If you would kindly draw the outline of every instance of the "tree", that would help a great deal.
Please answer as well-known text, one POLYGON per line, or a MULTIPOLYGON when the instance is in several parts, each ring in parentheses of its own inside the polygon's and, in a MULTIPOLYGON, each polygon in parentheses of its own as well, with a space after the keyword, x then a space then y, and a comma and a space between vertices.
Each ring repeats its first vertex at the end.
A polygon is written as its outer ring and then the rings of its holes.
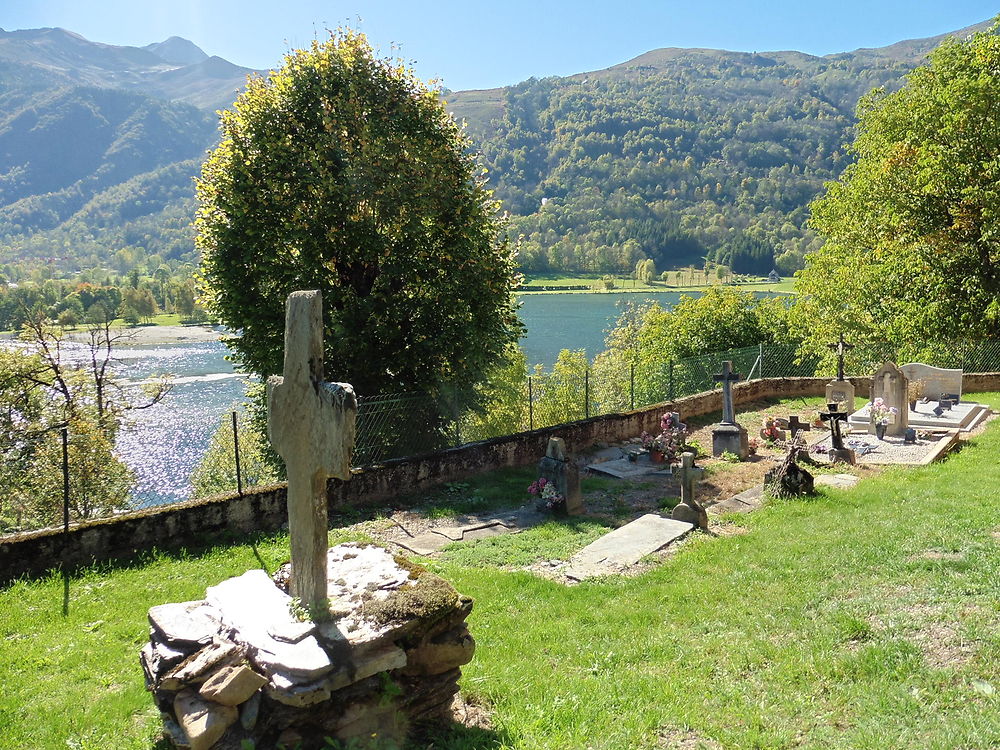
POLYGON ((207 304, 214 318, 242 335, 227 342, 243 369, 262 375, 281 373, 285 297, 296 289, 320 289, 323 294, 327 377, 351 382, 360 395, 407 391, 472 393, 473 388, 520 332, 512 295, 515 284, 514 257, 507 244, 502 223, 459 127, 444 111, 436 91, 425 88, 403 64, 376 57, 362 34, 343 30, 327 41, 287 55, 283 67, 266 78, 253 78, 232 109, 222 114, 222 143, 209 155, 196 186, 199 204, 196 225, 207 304))
POLYGON ((827 240, 822 250, 810 256, 797 284, 803 302, 796 313, 809 350, 825 354, 825 345, 842 330, 853 343, 876 346, 885 341, 896 356, 939 360, 944 352, 940 342, 958 338, 997 338, 1000 319, 1000 167, 1000 119, 996 115, 996 103, 1000 98, 1000 40, 996 26, 962 41, 947 39, 931 54, 928 63, 910 73, 903 88, 891 95, 877 90, 859 103, 859 123, 853 149, 857 159, 837 182, 828 185, 826 194, 812 204, 812 223, 827 240))

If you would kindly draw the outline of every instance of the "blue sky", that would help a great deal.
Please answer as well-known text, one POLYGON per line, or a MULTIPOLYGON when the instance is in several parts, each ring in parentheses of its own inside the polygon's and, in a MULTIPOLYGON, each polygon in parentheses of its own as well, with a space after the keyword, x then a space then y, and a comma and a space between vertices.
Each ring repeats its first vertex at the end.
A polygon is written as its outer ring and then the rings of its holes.
POLYGON ((531 76, 564 75, 607 67, 658 47, 704 47, 748 51, 791 49, 822 55, 948 32, 985 20, 1000 12, 1000 4, 975 0, 824 0, 820 2, 781 0, 646 0, 631 2, 544 0, 509 0, 503 2, 392 0, 238 0, 0 0, 0 27, 7 30, 59 25, 93 41, 140 46, 175 35, 190 39, 208 52, 249 67, 274 68, 288 49, 303 46, 326 29, 348 24, 365 32, 380 52, 412 61, 420 78, 439 78, 451 89, 487 88, 519 82, 531 76))

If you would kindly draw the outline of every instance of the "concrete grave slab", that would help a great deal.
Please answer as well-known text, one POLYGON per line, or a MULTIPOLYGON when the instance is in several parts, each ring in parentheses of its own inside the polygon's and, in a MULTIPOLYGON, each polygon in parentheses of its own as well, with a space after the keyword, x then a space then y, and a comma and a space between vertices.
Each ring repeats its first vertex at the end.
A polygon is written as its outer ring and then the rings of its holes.
POLYGON ((396 540, 395 544, 413 553, 426 556, 434 553, 440 550, 447 545, 453 543, 453 540, 443 535, 432 532, 427 532, 411 538, 407 538, 396 540))
POLYGON ((764 484, 760 484, 750 488, 728 499, 710 506, 708 510, 714 514, 750 512, 760 507, 763 501, 764 484))
POLYGON ((826 486, 842 489, 849 489, 855 487, 860 480, 860 477, 850 474, 822 474, 815 477, 814 481, 815 485, 826 486))
POLYGON ((566 576, 575 580, 583 580, 590 577, 615 573, 625 569, 642 559, 684 536, 694 528, 692 524, 675 520, 651 513, 643 516, 601 537, 572 556, 565 572, 566 576))
MULTIPOLYGON (((915 410, 908 410, 908 425, 919 430, 958 430, 967 431, 972 430, 989 417, 991 409, 986 405, 973 402, 961 402, 939 416, 933 413, 939 402, 931 400, 926 403, 917 403, 915 410)), ((849 417, 848 424, 855 431, 867 430, 870 419, 869 414, 870 403, 866 405, 849 417)))
POLYGON ((670 473, 669 467, 665 464, 657 464, 650 461, 648 455, 643 454, 637 457, 636 461, 632 462, 626 458, 590 464, 586 468, 592 471, 623 479, 632 479, 656 473, 670 473))

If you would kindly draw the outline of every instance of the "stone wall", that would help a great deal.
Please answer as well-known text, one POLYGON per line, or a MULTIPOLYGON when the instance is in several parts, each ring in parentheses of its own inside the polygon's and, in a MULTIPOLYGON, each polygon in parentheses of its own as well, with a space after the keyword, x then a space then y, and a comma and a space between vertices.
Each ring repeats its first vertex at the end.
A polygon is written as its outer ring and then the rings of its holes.
MULTIPOLYGON (((223 537, 278 530, 288 520, 284 485, 255 488, 241 497, 235 493, 138 511, 105 519, 74 523, 67 534, 58 528, 0 537, 0 584, 24 576, 38 575, 57 567, 72 568, 110 559, 128 559, 150 548, 168 549, 191 546, 223 537)), ((525 432, 428 454, 389 461, 381 465, 355 471, 350 481, 329 480, 330 511, 335 514, 338 507, 373 505, 403 493, 419 491, 436 484, 456 481, 498 468, 534 465, 545 454, 549 437, 562 437, 569 453, 587 450, 597 443, 612 443, 659 430, 659 417, 665 410, 677 411, 686 419, 721 411, 721 391, 714 390, 626 413, 604 415, 553 427, 525 432)), ((737 407, 762 399, 822 395, 829 378, 765 378, 735 385, 734 398, 737 407)), ((964 392, 1000 391, 1000 373, 964 375, 964 392)), ((861 398, 865 398, 871 387, 871 378, 850 378, 861 398)))

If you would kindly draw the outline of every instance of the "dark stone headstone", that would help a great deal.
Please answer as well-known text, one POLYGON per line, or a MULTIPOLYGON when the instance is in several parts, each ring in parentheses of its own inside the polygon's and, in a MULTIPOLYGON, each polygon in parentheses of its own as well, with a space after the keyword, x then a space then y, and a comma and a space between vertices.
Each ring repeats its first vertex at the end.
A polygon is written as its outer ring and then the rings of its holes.
POLYGON ((569 460, 566 455, 564 441, 560 438, 550 438, 547 448, 546 456, 538 464, 539 479, 543 477, 553 484, 560 495, 564 498, 565 510, 568 515, 577 515, 583 512, 582 498, 580 488, 579 469, 575 461, 569 460))

